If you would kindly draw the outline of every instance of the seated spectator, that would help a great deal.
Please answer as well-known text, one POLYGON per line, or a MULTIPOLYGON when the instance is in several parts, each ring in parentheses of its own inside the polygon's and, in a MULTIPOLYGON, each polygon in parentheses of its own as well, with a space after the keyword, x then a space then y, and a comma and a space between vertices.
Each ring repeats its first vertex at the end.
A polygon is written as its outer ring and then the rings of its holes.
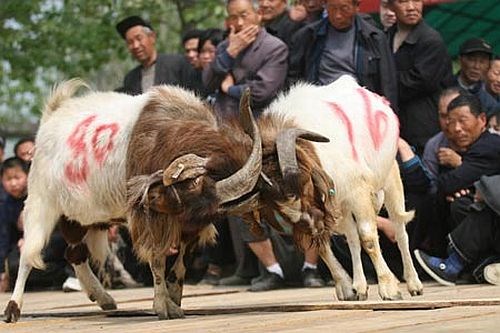
POLYGON ((477 38, 467 39, 460 47, 459 56, 460 70, 456 77, 456 81, 459 86, 478 97, 479 98, 487 116, 489 117, 492 113, 494 113, 497 102, 486 90, 485 84, 483 80, 487 75, 490 66, 490 62, 493 53, 492 48, 485 40, 477 38))
POLYGON ((494 110, 497 115, 500 111, 500 59, 497 55, 495 58, 491 60, 490 67, 487 73, 486 78, 486 91, 493 97, 496 102, 494 110))
MULTIPOLYGON (((454 286, 461 272, 478 264, 481 260, 495 255, 497 262, 500 255, 500 175, 488 177, 484 176, 475 183, 476 199, 469 214, 465 218, 458 227, 448 234, 449 246, 448 256, 445 258, 433 257, 423 251, 415 250, 415 255, 422 268, 434 279, 440 284, 448 286, 454 286)), ((500 285, 500 264, 494 263, 486 266, 483 273, 486 281, 492 284, 500 285)))
MULTIPOLYGON (((21 213, 24 206, 24 201, 26 197, 28 164, 15 156, 4 161, 0 171, 0 176, 4 187, 8 195, 6 201, 0 207, 0 291, 5 291, 12 287, 17 275, 17 271, 19 262, 20 251, 22 251, 23 241, 22 234, 23 226, 21 213), (7 265, 4 264, 7 258, 7 265)), ((46 271, 34 270, 27 282, 28 288, 35 289, 39 289, 45 287, 60 287, 66 277, 64 254, 65 244, 60 234, 54 234, 44 252, 44 259, 47 265, 46 271)))
POLYGON ((500 135, 500 112, 497 112, 491 116, 488 122, 488 129, 491 133, 495 134, 500 135))
POLYGON ((422 160, 427 169, 430 173, 434 186, 431 191, 433 192, 437 191, 435 182, 437 179, 441 166, 454 168, 461 163, 461 156, 457 153, 458 147, 454 142, 451 131, 448 130, 448 113, 447 108, 450 102, 459 95, 462 90, 460 87, 452 87, 443 91, 440 95, 438 103, 439 124, 441 131, 434 136, 427 142, 425 146, 422 160))
POLYGON ((15 156, 21 159, 26 162, 30 162, 32 159, 34 154, 35 148, 35 142, 34 138, 30 137, 25 137, 17 141, 14 147, 14 152, 15 156))
MULTIPOLYGON (((454 201, 456 191, 472 188, 474 182, 484 175, 494 175, 500 173, 500 136, 492 134, 486 130, 486 115, 482 111, 479 99, 471 94, 464 93, 452 100, 448 106, 448 129, 455 140, 459 153, 462 158, 461 164, 455 168, 441 168, 440 172, 436 181, 437 193, 428 196, 417 210, 417 216, 420 230, 422 230, 418 244, 419 248, 427 251, 431 251, 437 255, 445 253, 446 245, 446 235, 458 225, 463 217, 463 209, 450 211, 450 201, 454 201)), ((462 205, 468 204, 466 199, 462 205)))

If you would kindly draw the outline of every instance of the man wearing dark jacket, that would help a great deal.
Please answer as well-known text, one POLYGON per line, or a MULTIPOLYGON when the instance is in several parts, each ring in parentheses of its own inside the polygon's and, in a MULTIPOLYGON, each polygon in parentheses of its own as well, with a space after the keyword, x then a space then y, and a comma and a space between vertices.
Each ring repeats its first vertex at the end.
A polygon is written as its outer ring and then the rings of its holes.
POLYGON ((130 54, 141 64, 125 75, 123 87, 119 90, 132 95, 142 94, 154 85, 167 84, 178 85, 190 89, 194 79, 195 73, 192 67, 185 59, 182 55, 176 55, 158 54, 156 48, 156 35, 150 23, 137 16, 130 16, 119 22, 116 26, 117 31, 125 41, 130 54))
POLYGON ((300 21, 296 21, 291 18, 289 11, 287 8, 287 0, 259 0, 258 2, 259 6, 258 11, 261 17, 262 23, 268 32, 281 40, 290 47, 290 41, 295 32, 299 30, 304 24, 300 21))
POLYGON ((401 136, 417 149, 417 154, 422 155, 425 144, 429 138, 439 132, 438 114, 437 107, 440 91, 453 85, 454 81, 450 59, 446 47, 439 33, 425 23, 422 16, 423 4, 422 0, 389 0, 390 9, 396 13, 397 22, 388 32, 396 64, 399 102, 399 115, 401 126, 401 136))
POLYGON ((327 0, 326 5, 328 17, 304 27, 295 34, 290 51, 289 83, 293 84, 297 79, 320 85, 329 84, 345 74, 353 76, 359 84, 387 98, 395 110, 397 106, 397 90, 395 68, 388 42, 383 32, 378 29, 360 17, 357 13, 359 0, 327 0))

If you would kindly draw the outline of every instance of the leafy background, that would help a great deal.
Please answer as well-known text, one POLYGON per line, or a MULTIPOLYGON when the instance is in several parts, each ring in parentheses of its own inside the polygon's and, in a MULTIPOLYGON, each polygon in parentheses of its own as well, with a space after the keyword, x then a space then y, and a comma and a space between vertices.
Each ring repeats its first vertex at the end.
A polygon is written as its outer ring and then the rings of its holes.
POLYGON ((40 109, 45 97, 56 82, 73 77, 81 77, 98 90, 111 90, 120 86, 126 72, 136 65, 128 53, 125 44, 115 29, 115 23, 129 15, 139 15, 150 20, 158 35, 157 47, 160 52, 174 53, 181 52, 180 35, 191 28, 222 27, 225 12, 223 0, 25 0, 0 0, 0 134, 4 136, 17 136, 35 132, 40 109))

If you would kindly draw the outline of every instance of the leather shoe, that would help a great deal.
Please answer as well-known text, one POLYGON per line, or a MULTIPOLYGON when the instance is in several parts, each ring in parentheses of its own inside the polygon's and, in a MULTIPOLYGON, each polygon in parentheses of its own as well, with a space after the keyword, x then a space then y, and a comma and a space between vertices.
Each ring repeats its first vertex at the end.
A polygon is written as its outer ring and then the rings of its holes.
POLYGON ((317 269, 307 268, 302 271, 303 282, 303 286, 307 288, 318 288, 323 287, 325 286, 325 282, 321 277, 319 274, 317 269))
POLYGON ((254 282, 248 290, 252 292, 256 292, 272 290, 283 288, 285 285, 284 279, 277 274, 273 273, 269 273, 262 278, 254 282))

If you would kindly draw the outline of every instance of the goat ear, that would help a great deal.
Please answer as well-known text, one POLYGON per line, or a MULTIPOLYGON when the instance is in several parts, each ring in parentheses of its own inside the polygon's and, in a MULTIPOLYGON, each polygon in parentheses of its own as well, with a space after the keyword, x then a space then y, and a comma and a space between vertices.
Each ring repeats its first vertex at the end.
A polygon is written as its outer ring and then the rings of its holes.
POLYGON ((133 207, 138 203, 141 205, 145 204, 148 200, 148 194, 150 186, 156 183, 161 181, 163 176, 163 170, 159 170, 151 175, 138 175, 130 178, 127 182, 127 195, 128 201, 127 203, 129 208, 133 207))

